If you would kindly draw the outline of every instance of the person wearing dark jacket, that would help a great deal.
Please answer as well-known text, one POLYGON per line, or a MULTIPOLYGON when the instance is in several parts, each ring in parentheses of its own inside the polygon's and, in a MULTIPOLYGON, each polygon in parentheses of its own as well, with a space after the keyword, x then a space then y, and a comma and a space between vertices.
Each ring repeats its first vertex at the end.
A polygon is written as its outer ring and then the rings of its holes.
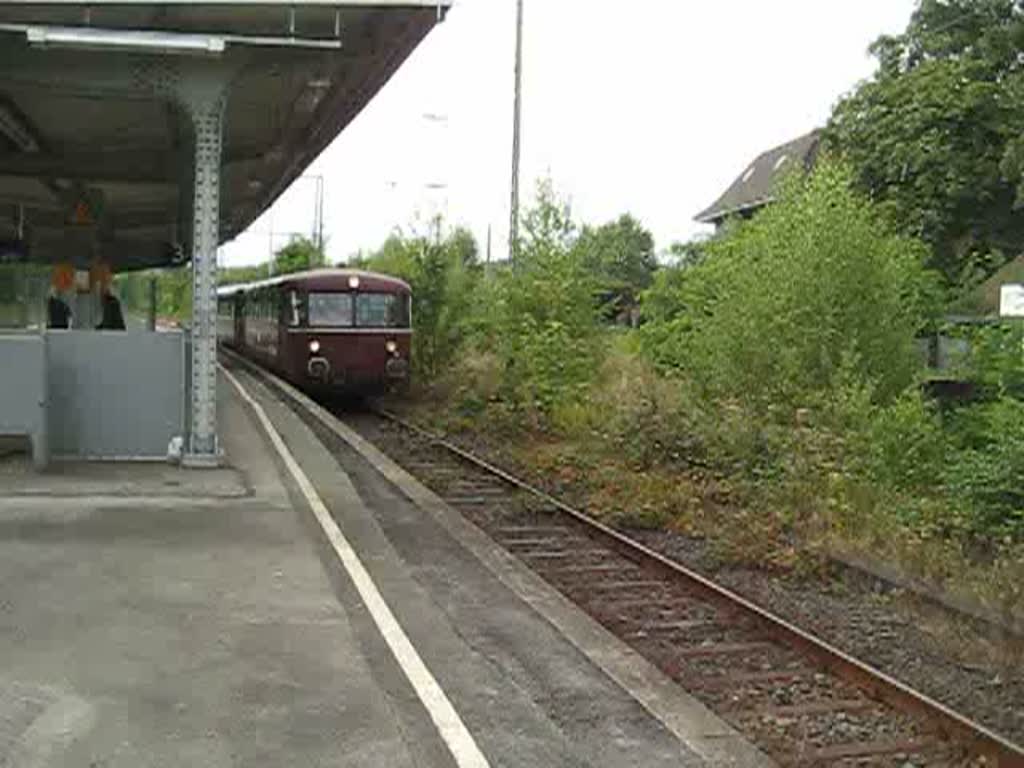
POLYGON ((51 291, 47 305, 48 321, 46 326, 50 329, 69 329, 72 314, 70 309, 62 297, 51 291))
POLYGON ((105 289, 102 298, 102 317, 101 322, 97 327, 98 330, 115 330, 124 331, 126 327, 120 302, 109 289, 105 289))

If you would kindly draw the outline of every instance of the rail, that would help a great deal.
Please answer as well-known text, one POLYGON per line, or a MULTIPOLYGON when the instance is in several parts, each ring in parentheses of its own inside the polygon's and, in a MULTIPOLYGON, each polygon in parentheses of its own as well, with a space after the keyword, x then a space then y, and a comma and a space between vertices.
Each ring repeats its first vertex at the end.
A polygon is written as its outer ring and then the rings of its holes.
POLYGON ((962 743, 973 752, 993 760, 1002 768, 1017 768, 1024 765, 1024 749, 991 730, 850 655, 700 574, 644 545, 444 438, 405 420, 386 409, 373 409, 377 415, 436 444, 460 459, 511 485, 536 497, 569 517, 588 532, 631 560, 651 566, 672 578, 681 579, 708 599, 718 604, 741 612, 758 623, 769 636, 798 650, 835 675, 859 688, 874 698, 905 712, 919 714, 935 724, 950 739, 962 743))

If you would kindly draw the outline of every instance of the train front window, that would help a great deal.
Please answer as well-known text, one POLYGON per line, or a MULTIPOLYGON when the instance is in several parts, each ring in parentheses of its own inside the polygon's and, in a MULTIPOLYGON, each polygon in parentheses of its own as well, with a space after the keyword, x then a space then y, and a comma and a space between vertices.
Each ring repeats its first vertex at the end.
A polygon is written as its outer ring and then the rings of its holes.
POLYGON ((308 299, 308 324, 312 327, 350 327, 353 323, 353 302, 352 295, 347 293, 310 293, 308 299))
POLYGON ((404 328, 409 326, 409 312, 408 297, 403 295, 376 293, 362 293, 357 295, 356 304, 356 324, 361 327, 382 328, 404 328))

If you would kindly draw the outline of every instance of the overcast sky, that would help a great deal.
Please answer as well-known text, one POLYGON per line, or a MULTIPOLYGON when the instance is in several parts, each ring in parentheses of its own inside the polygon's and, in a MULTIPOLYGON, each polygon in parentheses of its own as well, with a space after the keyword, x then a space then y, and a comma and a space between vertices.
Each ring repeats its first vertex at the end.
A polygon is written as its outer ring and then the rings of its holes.
MULTIPOLYGON (((579 220, 596 224, 630 211, 653 231, 660 250, 705 230, 692 217, 716 198, 758 153, 823 124, 838 97, 874 71, 866 47, 880 34, 904 29, 915 0, 631 0, 627 3, 598 0, 526 0, 522 177, 525 203, 530 201, 537 178, 549 175, 579 220)), ((341 261, 357 250, 375 248, 395 227, 420 228, 433 211, 446 210, 449 222, 471 227, 484 249, 490 224, 495 259, 507 250, 510 169, 515 0, 460 0, 362 114, 338 137, 306 173, 325 176, 325 218, 329 260, 341 261)), ((314 184, 300 179, 272 209, 222 251, 222 264, 237 265, 267 260, 273 230, 275 248, 285 244, 289 232, 310 232, 313 225, 314 184)))

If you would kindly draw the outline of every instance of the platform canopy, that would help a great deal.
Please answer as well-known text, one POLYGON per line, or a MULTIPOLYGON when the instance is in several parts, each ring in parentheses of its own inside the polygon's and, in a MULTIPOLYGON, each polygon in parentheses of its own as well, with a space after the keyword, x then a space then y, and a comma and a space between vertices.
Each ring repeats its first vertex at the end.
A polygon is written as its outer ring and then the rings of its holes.
POLYGON ((205 88, 222 88, 218 241, 230 240, 262 213, 372 98, 447 10, 450 0, 349 0, 342 2, 114 2, 95 0, 87 4, 63 2, 0 2, 0 247, 0 261, 22 258, 45 263, 71 261, 82 267, 101 259, 118 271, 181 263, 191 257, 198 222, 195 207, 197 132, 197 111, 189 115, 188 98, 205 88))

